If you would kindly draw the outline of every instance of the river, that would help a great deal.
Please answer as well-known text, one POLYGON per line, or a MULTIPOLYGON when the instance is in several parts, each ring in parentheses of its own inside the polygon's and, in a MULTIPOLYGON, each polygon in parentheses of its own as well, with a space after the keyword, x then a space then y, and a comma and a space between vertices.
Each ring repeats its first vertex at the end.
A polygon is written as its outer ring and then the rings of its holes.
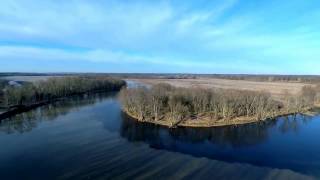
POLYGON ((214 128, 184 128, 170 129, 150 124, 138 123, 122 114, 116 92, 71 98, 49 105, 38 108, 29 112, 17 115, 0 123, 0 179, 8 180, 13 179, 130 179, 134 178, 145 179, 210 179, 214 178, 227 179, 315 179, 320 178, 320 144, 318 139, 320 135, 320 116, 304 116, 300 115, 284 117, 269 121, 244 125, 214 128))

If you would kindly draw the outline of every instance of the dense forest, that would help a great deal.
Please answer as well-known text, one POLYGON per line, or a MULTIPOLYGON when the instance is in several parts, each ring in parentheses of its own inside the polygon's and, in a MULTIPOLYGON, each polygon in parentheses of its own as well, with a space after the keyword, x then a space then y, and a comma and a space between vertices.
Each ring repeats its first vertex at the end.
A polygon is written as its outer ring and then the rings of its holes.
POLYGON ((273 118, 280 115, 295 113, 304 111, 314 106, 317 101, 318 94, 316 88, 310 87, 305 87, 301 90, 300 94, 295 96, 287 94, 282 101, 277 101, 272 98, 270 94, 263 92, 236 90, 215 89, 185 88, 178 88, 165 84, 159 84, 149 88, 123 89, 120 94, 120 98, 122 102, 124 111, 140 121, 160 122, 166 121, 170 126, 174 126, 184 121, 189 120, 197 121, 197 119, 202 119, 207 118, 211 124, 217 121, 230 121, 238 117, 244 117, 253 118, 257 120, 263 120, 269 118, 273 118))
POLYGON ((41 81, 32 83, 26 83, 20 86, 5 86, 1 92, 0 97, 0 102, 2 107, 7 108, 15 106, 24 105, 28 105, 46 101, 56 100, 55 99, 83 93, 98 91, 111 91, 120 90, 126 84, 125 81, 116 79, 100 77, 60 77, 58 78, 51 78, 45 81, 41 81))

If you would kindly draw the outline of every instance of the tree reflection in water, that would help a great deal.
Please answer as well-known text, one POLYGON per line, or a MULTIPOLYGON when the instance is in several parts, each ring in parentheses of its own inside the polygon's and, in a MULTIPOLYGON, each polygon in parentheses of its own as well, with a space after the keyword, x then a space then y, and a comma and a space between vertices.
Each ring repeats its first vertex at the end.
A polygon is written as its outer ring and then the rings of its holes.
POLYGON ((279 131, 283 133, 288 133, 286 132, 292 131, 296 133, 299 131, 299 127, 303 124, 308 124, 312 119, 312 117, 311 116, 303 115, 292 115, 290 116, 283 117, 278 119, 282 121, 279 122, 279 131))
POLYGON ((253 146, 264 142, 268 139, 269 133, 271 128, 278 127, 281 133, 286 133, 290 131, 294 132, 298 132, 299 127, 302 123, 304 124, 310 122, 312 118, 304 115, 298 115, 283 117, 276 120, 271 120, 243 125, 208 128, 182 128, 170 129, 148 123, 137 122, 124 114, 123 115, 123 121, 121 129, 121 135, 130 141, 142 141, 147 142, 151 147, 160 148, 164 147, 168 148, 168 144, 174 146, 180 143, 200 144, 201 143, 210 143, 214 145, 223 146, 227 146, 235 148, 253 146))
POLYGON ((67 114, 71 111, 75 111, 82 107, 94 104, 114 95, 114 93, 97 93, 99 94, 94 94, 78 96, 71 97, 48 105, 43 106, 38 108, 24 113, 18 114, 9 118, 5 119, 0 122, 0 131, 8 133, 8 134, 13 133, 22 133, 30 131, 37 126, 40 122, 47 121, 51 121, 57 119, 58 116, 62 116, 67 114))
MULTIPOLYGON (((119 132, 122 138, 126 139, 130 142, 141 142, 141 144, 146 144, 153 149, 159 149, 189 155, 196 157, 206 158, 228 162, 247 163, 259 166, 290 169, 304 173, 308 173, 317 174, 320 166, 316 163, 303 163, 306 162, 311 162, 317 159, 320 146, 312 138, 308 137, 310 134, 305 133, 311 125, 317 127, 314 123, 320 117, 311 117, 299 115, 278 118, 277 120, 272 120, 244 125, 209 128, 183 128, 171 129, 151 124, 137 122, 131 119, 121 112, 120 106, 115 98, 114 94, 98 94, 90 96, 75 97, 39 108, 13 117, 5 120, 0 123, 0 132, 9 133, 22 133, 30 131, 36 127, 42 122, 68 118, 69 117, 58 118, 69 113, 74 120, 72 126, 78 123, 78 117, 83 119, 86 123, 91 124, 87 119, 97 121, 94 127, 100 126, 104 135, 116 135, 117 138, 119 132), (301 148, 295 144, 304 142, 304 147, 301 148), (308 150, 308 154, 300 153, 301 149, 308 150), (301 130, 302 137, 294 135, 301 130), (88 116, 83 117, 81 116, 89 112, 88 116), (305 124, 311 122, 313 120, 307 128, 305 124), (296 155, 292 162, 292 154, 296 155), (81 108, 90 106, 90 108, 81 108)), ((111 146, 108 142, 104 142, 107 147, 111 146)))
MULTIPOLYGON (((121 136, 132 142, 142 142, 148 144, 151 148, 164 150, 186 154, 196 157, 206 158, 228 162, 247 163, 259 166, 264 166, 276 168, 287 168, 296 170, 307 169, 311 169, 317 171, 318 165, 303 165, 299 164, 309 158, 301 155, 299 160, 293 163, 291 154, 297 154, 297 149, 294 144, 284 142, 287 136, 279 136, 279 134, 286 133, 297 133, 301 127, 315 118, 301 115, 283 117, 273 120, 243 125, 208 128, 183 128, 171 129, 147 123, 139 123, 124 114, 120 132, 121 136)), ((290 135, 288 137, 296 138, 290 135)))

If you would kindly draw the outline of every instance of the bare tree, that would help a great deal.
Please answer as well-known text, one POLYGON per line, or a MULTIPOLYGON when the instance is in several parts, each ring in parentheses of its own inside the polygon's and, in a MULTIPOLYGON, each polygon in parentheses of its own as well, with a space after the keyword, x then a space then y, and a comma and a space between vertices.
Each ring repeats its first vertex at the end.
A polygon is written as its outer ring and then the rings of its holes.
POLYGON ((171 94, 169 97, 168 105, 169 109, 169 119, 172 127, 174 126, 184 119, 187 115, 189 110, 186 104, 185 105, 184 97, 178 94, 171 94))
POLYGON ((63 78, 52 78, 46 81, 42 81, 35 83, 26 83, 19 87, 15 87, 9 86, 5 87, 4 91, 3 98, 6 102, 6 106, 23 105, 27 105, 43 101, 49 101, 56 98, 64 97, 73 95, 78 94, 82 94, 88 92, 92 92, 100 90, 103 91, 107 91, 120 90, 124 85, 125 87, 125 82, 121 80, 117 80, 108 78, 97 78, 75 77, 65 77, 63 78))
POLYGON ((255 118, 261 120, 274 117, 284 112, 292 113, 301 111, 306 108, 313 106, 316 100, 317 91, 312 87, 305 87, 298 96, 292 96, 286 92, 282 103, 273 99, 269 93, 265 92, 260 92, 237 90, 227 90, 221 89, 207 90, 196 88, 186 89, 188 88, 176 88, 166 84, 160 84, 147 89, 128 89, 121 95, 124 103, 124 109, 134 115, 140 120, 150 121, 163 119, 165 121, 170 121, 171 125, 173 126, 186 119, 190 119, 195 116, 198 117, 202 116, 209 117, 214 121, 220 119, 228 120, 243 116, 255 118))
POLYGON ((168 100, 168 98, 166 95, 166 85, 155 85, 151 90, 151 110, 153 114, 154 120, 157 121, 159 120, 162 115, 162 111, 164 110, 164 104, 166 104, 168 100))

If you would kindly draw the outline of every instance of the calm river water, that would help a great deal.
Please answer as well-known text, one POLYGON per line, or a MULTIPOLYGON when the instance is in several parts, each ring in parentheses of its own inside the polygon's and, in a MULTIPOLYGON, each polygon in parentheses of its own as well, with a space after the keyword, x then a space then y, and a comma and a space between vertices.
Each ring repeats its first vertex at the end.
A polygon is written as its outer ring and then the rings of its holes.
POLYGON ((211 128, 187 128, 169 129, 149 124, 137 123, 121 113, 120 105, 115 94, 110 93, 73 98, 37 109, 0 122, 0 179, 8 180, 13 179, 130 179, 134 178, 145 179, 210 179, 214 178, 227 179, 320 179, 320 116, 309 117, 300 115, 287 117, 261 123, 229 127, 211 128))

